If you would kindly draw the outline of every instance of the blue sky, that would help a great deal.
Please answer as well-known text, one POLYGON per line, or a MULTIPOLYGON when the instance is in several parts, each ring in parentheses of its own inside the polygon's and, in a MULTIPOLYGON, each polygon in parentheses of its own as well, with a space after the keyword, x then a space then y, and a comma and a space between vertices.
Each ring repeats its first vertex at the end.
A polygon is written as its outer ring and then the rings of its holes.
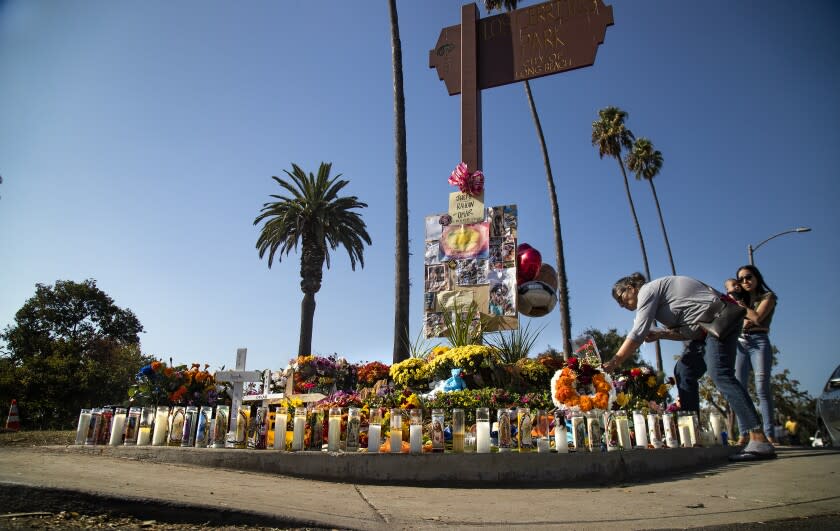
MULTIPOLYGON (((394 156, 390 35, 387 2, 303 2, 58 2, 7 0, 0 3, 0 324, 5 328, 39 283, 91 278, 121 306, 133 309, 144 326, 142 351, 181 363, 206 362, 214 368, 233 364, 237 347, 248 347, 248 368, 281 368, 297 351, 300 313, 299 256, 291 255, 270 270, 254 249, 259 229, 251 224, 263 203, 280 190, 271 179, 296 163, 311 172, 324 160, 351 182, 345 190, 370 205, 363 213, 374 243, 365 253, 365 268, 352 273, 346 253, 336 252, 317 298, 313 350, 354 360, 390 360, 393 328, 394 156)), ((810 226, 814 231, 775 238, 756 252, 756 263, 780 298, 770 339, 781 350, 780 363, 815 396, 837 363, 836 318, 840 186, 837 165, 840 76, 840 8, 834 1, 768 2, 613 0, 615 25, 609 28, 593 67, 531 81, 550 153, 560 203, 574 335, 589 327, 629 329, 633 317, 614 303, 609 290, 616 279, 643 267, 617 163, 599 158, 589 139, 598 110, 612 104, 630 113, 628 125, 636 135, 649 137, 666 159, 657 185, 678 271, 718 286, 747 260, 747 245, 793 227, 810 226)), ((449 174, 460 160, 459 97, 450 97, 427 61, 441 28, 459 23, 460 2, 399 2, 406 96, 411 253, 411 324, 414 337, 422 322, 423 216, 446 210, 449 174)), ((553 240, 543 164, 521 83, 483 92, 483 141, 487 205, 517 203, 521 237, 553 264, 553 240)), ((654 278, 670 270, 649 187, 633 180, 632 187, 654 278)), ((533 324, 545 326, 536 348, 562 345, 557 310, 533 324)), ((669 372, 680 344, 667 342, 663 357, 669 372)), ((652 347, 644 346, 643 357, 653 361, 652 347)))

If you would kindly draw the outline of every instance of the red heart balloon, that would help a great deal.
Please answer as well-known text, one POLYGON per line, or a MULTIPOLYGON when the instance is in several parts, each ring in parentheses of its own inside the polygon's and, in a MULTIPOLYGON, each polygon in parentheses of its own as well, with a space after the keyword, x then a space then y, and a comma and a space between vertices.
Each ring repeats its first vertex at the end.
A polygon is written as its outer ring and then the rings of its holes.
POLYGON ((539 272, 542 264, 540 252, 536 249, 525 243, 518 245, 517 252, 517 285, 521 285, 524 283, 535 279, 539 272))

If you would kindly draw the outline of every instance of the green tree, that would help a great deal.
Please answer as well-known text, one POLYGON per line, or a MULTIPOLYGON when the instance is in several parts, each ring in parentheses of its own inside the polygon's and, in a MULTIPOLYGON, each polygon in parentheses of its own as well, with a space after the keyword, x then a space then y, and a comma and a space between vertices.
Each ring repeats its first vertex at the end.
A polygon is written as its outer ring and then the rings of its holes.
POLYGON ((390 23, 392 47, 392 62, 394 93, 395 139, 395 158, 396 162, 395 177, 395 287, 394 334, 392 358, 394 364, 409 357, 411 342, 409 338, 410 292, 409 267, 409 251, 407 185, 407 156, 405 114, 405 101, 403 83, 402 53, 396 0, 389 0, 390 23))
MULTIPOLYGON (((529 81, 525 79, 523 83, 532 117, 537 134, 546 173, 546 179, 552 214, 552 221, 555 240, 555 257, 557 266, 558 286, 558 302, 563 338, 563 353, 565 359, 571 354, 571 320, 570 315, 568 282, 566 272, 563 242, 558 201, 547 147, 540 120, 532 94, 529 81)), ((484 5, 488 12, 499 10, 511 11, 516 9, 518 0, 485 0, 484 5)))
POLYGON ((365 243, 372 244, 360 214, 352 210, 368 207, 355 196, 338 196, 339 192, 350 182, 339 179, 340 175, 330 178, 331 163, 321 163, 317 176, 306 173, 293 162, 291 172, 284 170, 292 182, 273 176, 276 183, 288 192, 289 196, 271 194, 276 201, 264 203, 261 213, 254 221, 254 226, 265 221, 256 244, 261 260, 268 250, 268 265, 270 269, 276 255, 278 262, 301 244, 300 271, 302 293, 300 336, 298 356, 311 354, 313 323, 315 307, 315 294, 320 290, 324 264, 330 268, 329 250, 344 246, 350 258, 351 269, 355 270, 356 261, 364 267, 363 252, 365 243))
POLYGON ((642 137, 636 139, 631 151, 627 154, 626 161, 627 166, 635 175, 637 180, 645 180, 649 183, 656 207, 663 236, 667 251, 672 274, 676 276, 676 271, 672 254, 671 248, 654 182, 654 178, 660 173, 663 163, 663 158, 661 152, 655 149, 653 145, 649 139, 642 137))
POLYGON ((0 364, 0 400, 7 404, 12 398, 18 399, 23 427, 41 429, 74 427, 80 408, 121 403, 127 401, 127 391, 137 372, 149 360, 140 353, 139 334, 144 329, 133 312, 116 306, 112 298, 98 288, 95 280, 89 279, 82 282, 59 280, 54 286, 37 284, 35 293, 15 315, 15 324, 6 327, 0 337, 5 345, 0 364))
MULTIPOLYGON (((633 133, 626 127, 627 113, 611 105, 599 111, 599 119, 592 124, 591 144, 598 148, 599 157, 609 156, 615 159, 619 165, 623 178, 626 195, 639 242, 647 279, 652 280, 644 241, 631 193, 624 164, 622 158, 622 150, 632 148, 634 137, 633 133)), ((655 343, 656 351, 656 368, 659 373, 663 371, 661 348, 659 340, 655 343)))

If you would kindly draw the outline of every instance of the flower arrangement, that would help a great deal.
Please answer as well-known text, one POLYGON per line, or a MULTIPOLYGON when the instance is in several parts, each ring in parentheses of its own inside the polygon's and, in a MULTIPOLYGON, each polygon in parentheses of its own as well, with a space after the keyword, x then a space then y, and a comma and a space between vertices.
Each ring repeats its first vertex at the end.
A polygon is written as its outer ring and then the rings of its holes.
POLYGON ((291 361, 291 365, 295 372, 294 385, 294 393, 322 392, 329 395, 336 381, 336 360, 334 356, 330 357, 324 357, 309 355, 307 356, 299 356, 291 361))
POLYGON ((448 183, 458 187, 461 192, 473 196, 478 196, 483 192, 484 184, 484 174, 480 169, 474 172, 470 172, 466 163, 461 161, 456 167, 450 175, 448 179, 448 183))
POLYGON ((616 392, 616 399, 613 408, 629 411, 635 410, 650 411, 661 413, 664 409, 669 397, 669 390, 674 384, 673 378, 665 379, 663 374, 656 374, 652 368, 645 366, 622 370, 613 380, 613 386, 616 392))
POLYGON ((358 367, 357 376, 358 382, 360 386, 367 387, 373 386, 378 381, 388 377, 390 367, 382 362, 374 361, 358 367))
POLYGON ((528 384, 535 387, 547 387, 550 381, 551 374, 546 366, 538 360, 530 358, 521 358, 514 364, 519 373, 520 377, 528 384))
POLYGON ((482 368, 491 368, 495 365, 497 357, 494 350, 490 347, 482 345, 467 345, 452 348, 441 354, 434 357, 429 363, 429 369, 431 374, 439 379, 445 379, 449 377, 451 373, 451 369, 458 368, 463 369, 466 374, 470 374, 478 372, 482 368))
POLYGON ((572 357, 568 359, 564 367, 555 373, 551 380, 551 395, 553 403, 568 415, 593 410, 609 410, 615 400, 615 393, 610 376, 599 369, 601 361, 594 343, 590 340, 575 352, 582 357, 572 357))
POLYGON ((206 364, 202 370, 200 364, 169 366, 163 361, 156 360, 141 368, 136 377, 136 383, 130 387, 128 392, 130 401, 148 405, 214 405, 226 398, 223 391, 216 385, 214 376, 207 371, 210 365, 206 364))
POLYGON ((409 358, 391 366, 389 373, 391 378, 397 386, 402 388, 421 389, 427 388, 431 378, 430 365, 420 358, 409 358))

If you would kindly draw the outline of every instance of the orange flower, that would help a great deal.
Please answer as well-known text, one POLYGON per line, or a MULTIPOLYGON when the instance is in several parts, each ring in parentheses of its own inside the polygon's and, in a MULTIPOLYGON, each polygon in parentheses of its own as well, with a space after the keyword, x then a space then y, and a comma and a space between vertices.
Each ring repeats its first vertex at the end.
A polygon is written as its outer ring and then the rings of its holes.
POLYGON ((162 363, 158 361, 154 361, 151 363, 151 367, 153 371, 158 372, 162 364, 162 363))
POLYGON ((582 411, 587 412, 585 411, 590 411, 593 407, 593 403, 592 399, 588 396, 585 395, 580 397, 580 407, 582 411))
POLYGON ((172 375, 174 371, 173 370, 171 367, 166 367, 164 370, 164 375, 168 377, 172 375))

